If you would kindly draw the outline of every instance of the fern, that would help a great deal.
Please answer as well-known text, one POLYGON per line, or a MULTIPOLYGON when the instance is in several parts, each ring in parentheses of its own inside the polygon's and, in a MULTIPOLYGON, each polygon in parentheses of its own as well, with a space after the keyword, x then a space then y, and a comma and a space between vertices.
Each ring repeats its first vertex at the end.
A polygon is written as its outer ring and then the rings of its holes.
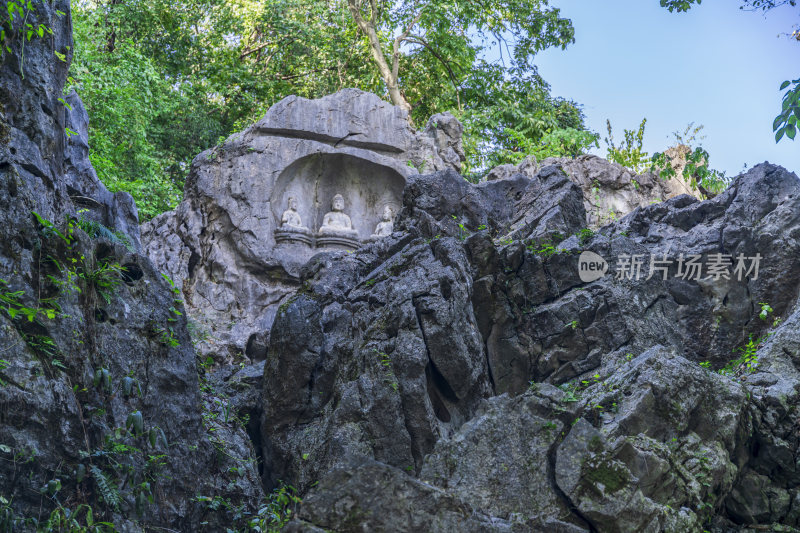
POLYGON ((135 251, 129 236, 120 231, 114 231, 102 224, 81 214, 77 221, 77 225, 92 238, 102 238, 111 242, 122 244, 131 252, 135 251))
POLYGON ((115 510, 118 510, 121 502, 121 498, 117 488, 97 466, 93 465, 90 467, 101 495, 106 504, 107 504, 115 510))

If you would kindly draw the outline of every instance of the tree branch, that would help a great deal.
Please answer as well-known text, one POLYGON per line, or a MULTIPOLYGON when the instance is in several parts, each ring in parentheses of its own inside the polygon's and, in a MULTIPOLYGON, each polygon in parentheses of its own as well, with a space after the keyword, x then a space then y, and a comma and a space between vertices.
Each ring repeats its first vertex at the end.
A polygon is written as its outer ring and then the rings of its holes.
POLYGON ((249 55, 258 52, 267 47, 272 43, 262 43, 262 44, 254 48, 249 49, 244 51, 240 54, 239 59, 243 59, 249 55))
POLYGON ((370 0, 371 7, 370 22, 374 25, 372 26, 376 26, 377 21, 378 17, 378 9, 377 0, 370 0))
POLYGON ((410 112, 411 107, 398 88, 398 76, 396 71, 391 67, 387 61, 383 51, 380 39, 377 32, 377 0, 370 0, 372 7, 371 18, 369 22, 365 21, 360 11, 361 0, 348 0, 348 6, 352 16, 357 25, 367 36, 371 53, 378 67, 378 69, 386 85, 393 104, 397 105, 410 112))
POLYGON ((413 28, 420 20, 424 10, 424 5, 417 14, 408 24, 400 35, 393 41, 393 56, 392 73, 396 80, 399 76, 399 45, 408 38, 413 28))
POLYGON ((435 57, 443 66, 446 70, 455 90, 458 108, 461 110, 461 105, 459 91, 459 85, 455 74, 447 60, 442 56, 426 41, 422 37, 416 36, 409 36, 406 40, 412 43, 421 45, 435 57))

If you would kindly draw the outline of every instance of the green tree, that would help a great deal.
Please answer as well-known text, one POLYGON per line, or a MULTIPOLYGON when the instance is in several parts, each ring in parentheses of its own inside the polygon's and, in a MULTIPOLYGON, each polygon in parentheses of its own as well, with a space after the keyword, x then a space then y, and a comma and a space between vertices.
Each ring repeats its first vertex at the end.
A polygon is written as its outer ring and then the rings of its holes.
POLYGON ((619 146, 615 145, 610 120, 607 119, 607 125, 608 137, 603 140, 607 145, 607 156, 609 160, 620 164, 625 167, 630 169, 639 174, 645 171, 649 166, 650 159, 647 152, 643 151, 643 138, 647 119, 644 117, 637 131, 625 129, 623 131, 624 140, 619 146))
MULTIPOLYGON (((524 0, 480 2, 356 0, 84 0, 75 5, 76 55, 71 74, 91 116, 90 145, 99 175, 111 189, 131 191, 146 219, 176 204, 192 157, 261 117, 268 107, 291 93, 313 99, 350 86, 374 92, 411 111, 412 122, 423 125, 434 112, 453 111, 465 122, 470 170, 512 160, 546 136, 560 130, 584 131, 582 114, 576 103, 551 97, 547 84, 537 75, 532 54, 549 46, 564 46, 573 41, 572 25, 544 0, 524 0), (491 41, 502 48, 504 62, 489 65, 481 56, 491 41)), ((548 146, 567 145, 570 133, 557 142, 551 137, 548 146)))
POLYGON ((499 164, 516 163, 529 154, 539 157, 556 156, 573 156, 584 151, 596 136, 585 131, 583 114, 576 103, 551 96, 547 85, 537 74, 524 76, 516 69, 509 74, 495 65, 480 64, 470 79, 466 81, 464 92, 466 104, 458 115, 465 127, 464 145, 467 156, 466 172, 479 174, 499 164), (574 143, 560 151, 555 148, 561 143, 555 139, 557 135, 564 137, 569 130, 584 132, 588 137, 572 140, 584 146, 578 149, 574 143))
POLYGON ((429 54, 441 64, 444 76, 453 85, 458 99, 460 73, 472 66, 480 45, 472 43, 474 38, 481 40, 492 39, 500 46, 508 49, 512 63, 521 70, 533 70, 532 57, 537 52, 554 45, 564 48, 574 40, 574 30, 569 20, 560 17, 559 9, 549 7, 547 0, 492 0, 477 2, 453 2, 449 0, 403 0, 347 0, 348 9, 367 42, 373 59, 393 103, 409 111, 413 108, 403 91, 402 78, 414 78, 414 73, 404 68, 401 76, 403 45, 409 46, 409 56, 421 53, 429 54))
MULTIPOLYGON (((171 106, 172 88, 159 74, 152 61, 131 47, 122 47, 114 56, 112 61, 106 61, 101 52, 92 46, 73 61, 71 72, 80 82, 72 78, 72 83, 83 95, 90 118, 91 161, 100 178, 111 191, 129 191, 136 200, 140 214, 146 219, 174 206, 180 200, 182 191, 168 176, 169 157, 164 156, 152 139, 152 125, 171 106)), ((86 25, 76 24, 76 40, 81 43, 90 43, 90 36, 85 33, 86 25)))
POLYGON ((91 118, 90 140, 92 159, 102 180, 112 189, 131 191, 145 220, 173 206, 180 195, 192 157, 260 117, 269 106, 290 93, 313 98, 351 85, 378 92, 381 84, 369 67, 369 57, 355 37, 355 30, 346 11, 327 10, 326 3, 314 0, 282 0, 225 2, 220 0, 124 1, 112 0, 108 2, 84 2, 73 7, 76 53, 71 72, 73 84, 81 93, 91 118))

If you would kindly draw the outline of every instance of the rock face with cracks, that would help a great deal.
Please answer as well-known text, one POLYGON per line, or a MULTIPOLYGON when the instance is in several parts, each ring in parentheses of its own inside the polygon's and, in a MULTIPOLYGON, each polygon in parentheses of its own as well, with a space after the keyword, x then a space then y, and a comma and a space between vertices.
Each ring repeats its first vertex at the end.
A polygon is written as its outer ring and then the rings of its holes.
POLYGON ((611 162, 594 155, 587 154, 572 158, 547 158, 539 162, 530 156, 518 165, 505 164, 494 168, 484 177, 488 181, 506 179, 520 173, 530 176, 535 175, 539 168, 554 165, 559 167, 567 174, 568 178, 581 188, 583 195, 588 227, 595 229, 612 222, 628 214, 638 207, 643 207, 685 194, 701 199, 702 195, 697 188, 693 187, 682 178, 683 165, 676 168, 676 175, 668 179, 661 179, 653 172, 645 172, 638 175, 617 163, 611 162))
POLYGON ((26 41, 22 61, 22 32, 7 35, 4 45, 9 46, 0 65, 0 528, 4 531, 54 531, 73 527, 67 517, 86 527, 89 520, 113 522, 119 531, 179 531, 218 530, 231 523, 235 507, 255 509, 262 494, 252 443, 243 429, 217 420, 213 409, 205 409, 181 300, 140 249, 137 211, 130 195, 109 192, 99 181, 88 159, 88 118, 76 93, 64 97, 70 108, 59 102, 69 64, 55 58, 53 49, 71 58, 72 41, 68 2, 36 3, 28 21, 52 28, 52 36, 26 41), (215 496, 229 507, 214 507, 209 504, 215 496))
POLYGON ((52 48, 69 54, 68 5, 42 3, 35 20, 53 27, 52 40, 31 40, 20 64, 21 43, 11 38, 0 72, 0 530, 52 530, 60 518, 108 520, 120 531, 221 531, 245 528, 267 492, 287 482, 303 497, 285 531, 502 531, 519 532, 796 531, 800 526, 800 417, 800 179, 776 165, 759 164, 709 202, 682 194, 654 204, 641 198, 666 198, 664 183, 621 178, 599 160, 549 161, 493 171, 495 179, 473 186, 456 173, 462 157, 460 124, 447 114, 433 117, 423 132, 413 132, 396 109, 365 93, 348 91, 312 102, 288 97, 256 125, 195 160, 182 206, 146 225, 140 245, 135 207, 127 194, 112 194, 100 184, 87 159, 87 116, 74 93, 59 103, 67 66, 51 60, 52 48), (386 205, 395 208, 394 234, 349 251, 317 245, 314 235, 334 193, 343 194, 346 212, 361 237, 373 229, 386 205), (603 227, 587 200, 587 185, 596 182, 617 188, 628 214, 603 227), (312 234, 308 242, 278 242, 274 236, 290 195, 317 190, 296 212, 312 234), (190 341, 184 297, 201 323, 214 326, 197 355, 190 341), (591 282, 581 278, 580 257, 586 251, 607 264, 591 282), (211 354, 223 363, 239 349, 256 363, 206 369, 211 354), (646 192, 629 196, 633 180, 646 192))
MULTIPOLYGON (((349 244, 369 240, 387 207, 396 215, 402 207, 402 191, 410 175, 448 169, 459 170, 464 156, 462 141, 463 126, 448 112, 432 116, 422 132, 411 129, 405 112, 363 91, 349 89, 313 101, 291 96, 274 105, 262 120, 195 158, 186 185, 184 201, 173 211, 160 215, 142 226, 144 249, 158 269, 168 274, 183 291, 190 315, 208 334, 198 348, 203 355, 225 363, 245 358, 255 362, 265 358, 276 311, 299 286, 301 266, 315 254, 332 247, 317 235, 334 196, 340 194, 358 237, 349 244), (296 214, 303 229, 281 233, 281 223, 291 198, 297 205, 296 214)), ((488 172, 487 181, 529 179, 545 168, 557 168, 580 188, 586 220, 579 224, 594 229, 642 207, 686 193, 700 196, 678 178, 664 181, 649 173, 637 176, 621 166, 589 155, 571 159, 526 160, 518 166, 503 165, 488 172)), ((540 214, 534 210, 518 219, 505 213, 503 232, 507 239, 526 238, 525 230, 549 209, 540 200, 540 214)), ((496 209, 507 213, 512 204, 503 199, 495 204, 496 209)), ((568 209, 563 216, 579 217, 577 209, 568 209)), ((438 200, 438 195, 428 199, 433 206, 438 200)))
POLYGON ((373 94, 351 88, 313 101, 291 95, 274 105, 260 121, 195 158, 185 188, 185 199, 177 208, 146 223, 142 229, 144 248, 155 264, 182 288, 188 311, 210 335, 197 347, 203 355, 224 363, 243 356, 255 361, 265 359, 271 325, 279 306, 298 288, 300 268, 316 253, 330 246, 317 234, 336 194, 340 195, 357 236, 348 240, 354 247, 371 237, 387 206, 395 214, 400 210, 406 178, 418 172, 460 168, 464 156, 461 144, 462 126, 449 112, 432 116, 423 132, 411 129, 406 112, 385 102, 373 94), (281 234, 283 215, 291 198, 297 205, 296 213, 304 229, 281 234))
POLYGON ((267 485, 289 478, 308 493, 290 530, 379 528, 412 512, 422 516, 434 531, 448 531, 438 511, 412 503, 435 487, 465 508, 465 519, 483 521, 485 530, 552 531, 726 531, 754 524, 790 528, 798 525, 794 416, 797 380, 795 326, 800 285, 800 179, 779 167, 764 164, 739 177, 725 193, 704 203, 686 195, 642 208, 596 232, 587 231, 581 191, 556 165, 475 186, 448 172, 412 177, 405 189, 398 235, 351 254, 321 253, 301 270, 301 290, 277 314, 265 367, 261 437, 267 485), (728 275, 677 276, 690 256, 698 256, 708 269, 719 253, 727 261, 728 275), (393 500, 391 483, 374 488, 374 461, 410 479, 401 490, 415 494, 393 500), (608 260, 608 273, 588 283, 579 278, 578 257, 589 250, 608 260), (759 272, 736 274, 736 261, 759 256, 759 272), (638 278, 624 265, 630 256, 646 257, 638 278), (650 277, 650 255, 667 262, 650 277), (735 361, 750 346, 754 359, 735 361))

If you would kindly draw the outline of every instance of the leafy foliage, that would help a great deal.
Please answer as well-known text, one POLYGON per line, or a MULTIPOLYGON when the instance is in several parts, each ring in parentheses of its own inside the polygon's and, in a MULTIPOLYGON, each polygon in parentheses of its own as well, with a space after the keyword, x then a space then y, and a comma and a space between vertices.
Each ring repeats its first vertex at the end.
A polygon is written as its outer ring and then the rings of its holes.
POLYGON ((117 531, 112 523, 95 521, 93 508, 86 504, 82 504, 73 510, 60 505, 53 510, 47 519, 38 529, 38 531, 47 532, 90 533, 109 533, 117 531))
POLYGON ((121 497, 118 489, 110 479, 103 473, 101 469, 94 465, 90 465, 90 469, 94 478, 99 491, 105 503, 114 509, 118 509, 121 502, 121 497))
POLYGON ((77 221, 77 226, 92 238, 102 238, 112 242, 124 245, 132 254, 135 250, 129 236, 121 231, 112 230, 104 225, 88 217, 81 213, 77 221))
POLYGON ((459 88, 464 76, 470 71, 480 49, 476 39, 482 42, 492 40, 508 51, 511 65, 522 72, 535 72, 532 59, 537 52, 554 45, 564 47, 574 40, 574 30, 569 20, 560 17, 560 9, 549 7, 547 0, 492 0, 481 2, 452 2, 448 0, 430 0, 423 3, 416 0, 347 0, 347 7, 353 21, 363 34, 362 40, 366 43, 392 102, 410 111, 415 107, 407 97, 405 88, 407 83, 413 87, 417 81, 416 76, 410 75, 402 56, 412 59, 422 58, 423 64, 451 84, 460 107, 459 88), (404 45, 409 51, 401 55, 404 45))
MULTIPOLYGON (((1 359, 0 360, 0 372, 1 372, 9 367, 9 363, 7 360, 1 359)), ((0 377, 0 387, 1 387, 5 386, 5 382, 0 377)))
POLYGON ((592 133, 588 131, 571 128, 565 128, 552 131, 542 136, 541 140, 531 149, 532 153, 540 160, 550 157, 571 157, 573 158, 585 153, 590 148, 594 146, 599 148, 598 138, 598 134, 592 133))
POLYGON ((673 132, 675 143, 670 149, 662 153, 658 152, 653 155, 650 170, 659 173, 660 177, 667 179, 677 175, 677 170, 681 171, 681 179, 694 189, 699 189, 701 193, 707 196, 712 196, 720 193, 726 189, 730 182, 723 172, 718 171, 709 167, 710 154, 698 143, 706 137, 699 134, 704 129, 703 125, 696 126, 691 122, 683 132, 673 132))
MULTIPOLYGON (((718 194, 726 189, 730 181, 722 172, 709 168, 708 161, 710 157, 707 151, 701 147, 696 147, 693 151, 687 149, 685 156, 685 166, 682 172, 682 178, 693 188, 702 188, 705 192, 714 195, 718 194)), ((664 180, 677 175, 673 159, 665 153, 656 152, 653 156, 651 170, 657 171, 664 180)))
POLYGON ((81 20, 80 11, 76 9, 76 35, 77 53, 71 68, 72 78, 68 89, 75 88, 83 95, 90 118, 90 159, 101 180, 111 191, 127 191, 135 197, 140 215, 145 219, 176 205, 181 195, 181 185, 168 178, 170 166, 176 164, 173 156, 155 141, 157 122, 162 115, 170 112, 175 104, 169 82, 160 75, 156 66, 151 60, 131 46, 121 46, 113 56, 106 53, 97 42, 104 37, 97 27, 81 20))
POLYGON ((780 85, 780 90, 788 89, 784 95, 782 103, 782 111, 775 119, 773 123, 773 131, 775 131, 775 139, 777 143, 785 136, 794 141, 798 129, 800 126, 797 121, 800 120, 800 78, 798 79, 785 81, 780 85))
POLYGON ((469 172, 481 171, 496 164, 518 160, 521 153, 564 155, 578 153, 587 144, 582 115, 576 103, 551 97, 532 62, 534 53, 551 46, 565 47, 575 39, 572 24, 545 0, 514 0, 510 2, 376 1, 374 14, 369 3, 358 0, 236 0, 193 0, 101 3, 85 0, 72 9, 77 42, 70 86, 79 90, 92 119, 90 126, 91 159, 101 179, 112 190, 126 190, 135 197, 142 219, 147 219, 177 204, 192 157, 262 116, 267 108, 290 93, 311 99, 352 86, 407 104, 413 123, 422 124, 434 113, 451 110, 464 120, 469 172), (485 45, 498 42, 505 52, 502 64, 490 64, 480 57, 485 45), (389 82, 376 58, 379 54, 390 65, 389 82), (363 17, 367 26, 358 24, 353 9, 363 17), (397 85, 397 100, 392 97, 391 84, 397 85))
MULTIPOLYGON (((742 5, 739 9, 758 10, 767 10, 784 5, 796 6, 796 0, 742 0, 742 5)), ((689 10, 693 4, 701 4, 702 0, 660 0, 660 6, 668 8, 670 12, 676 11, 679 12, 684 12, 689 10)))
POLYGON ((355 45, 355 32, 344 10, 329 10, 325 2, 307 0, 222 2, 218 0, 182 0, 176 3, 159 0, 152 2, 83 2, 74 11, 76 52, 71 71, 73 86, 79 90, 91 117, 90 132, 91 160, 101 179, 112 190, 124 190, 133 194, 143 220, 174 206, 180 200, 184 180, 192 157, 259 117, 273 103, 290 94, 314 98, 351 85, 379 91, 363 49, 355 45))
POLYGON ((643 140, 647 119, 644 117, 637 131, 625 129, 623 130, 624 138, 624 142, 618 146, 614 144, 614 140, 610 120, 607 120, 607 125, 608 137, 604 139, 608 147, 608 152, 607 156, 609 160, 620 164, 630 169, 639 174, 645 171, 649 166, 650 159, 647 152, 643 152, 643 140))
POLYGON ((720 374, 737 377, 747 373, 752 373, 758 366, 757 350, 770 334, 766 336, 754 339, 752 335, 749 336, 748 341, 744 346, 736 348, 735 352, 740 352, 740 356, 730 362, 724 367, 718 371, 720 374))
POLYGON ((0 278, 0 310, 4 311, 10 319, 14 320, 18 316, 26 318, 28 322, 32 322, 38 318, 54 319, 57 313, 57 309, 51 306, 37 306, 29 307, 23 303, 24 291, 14 291, 8 290, 8 281, 4 279, 0 278))
POLYGON ((520 75, 504 80, 502 71, 486 65, 484 70, 477 71, 464 92, 468 103, 458 115, 465 127, 464 144, 467 161, 465 167, 467 173, 482 172, 500 164, 517 163, 530 154, 538 158, 579 155, 596 141, 597 136, 585 130, 583 113, 575 102, 551 97, 546 83, 536 75, 520 75))
POLYGON ((293 486, 281 482, 279 486, 275 488, 266 501, 259 509, 257 518, 251 520, 250 526, 254 532, 261 533, 271 533, 280 531, 291 519, 296 511, 297 504, 302 502, 293 486))

